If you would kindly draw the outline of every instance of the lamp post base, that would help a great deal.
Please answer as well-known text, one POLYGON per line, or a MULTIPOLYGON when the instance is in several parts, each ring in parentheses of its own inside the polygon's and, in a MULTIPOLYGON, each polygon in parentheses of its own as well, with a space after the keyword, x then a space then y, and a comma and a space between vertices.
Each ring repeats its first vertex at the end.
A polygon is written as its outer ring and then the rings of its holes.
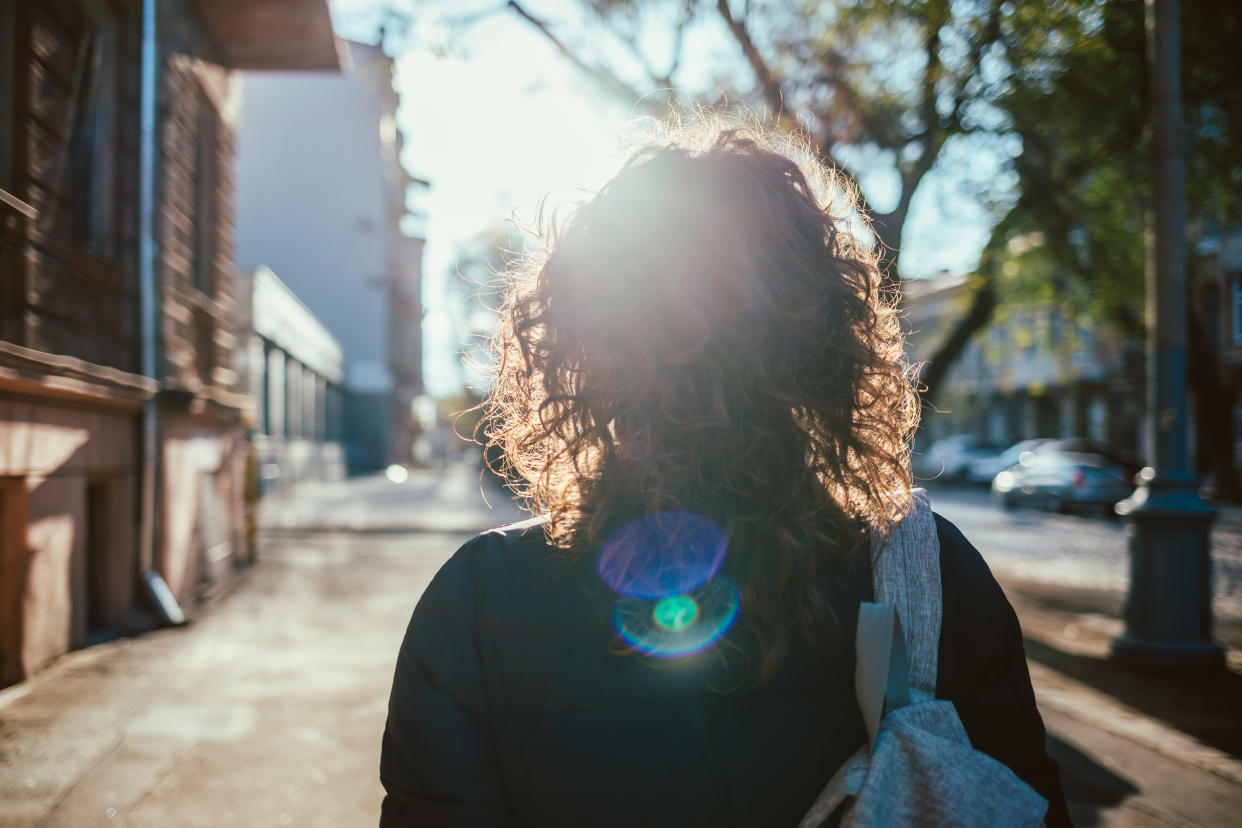
POLYGON ((1215 641, 1164 641, 1134 638, 1124 634, 1111 640, 1110 659, 1116 663, 1153 670, 1175 672, 1199 672, 1223 669, 1225 665, 1225 649, 1215 641))
POLYGON ((1148 498, 1129 514, 1133 523, 1130 536, 1131 576, 1125 611, 1126 632, 1112 641, 1111 658, 1119 663, 1151 669, 1189 672, 1224 668, 1225 649, 1212 639, 1210 529, 1217 513, 1199 498, 1195 481, 1189 474, 1159 475, 1148 484, 1148 498))

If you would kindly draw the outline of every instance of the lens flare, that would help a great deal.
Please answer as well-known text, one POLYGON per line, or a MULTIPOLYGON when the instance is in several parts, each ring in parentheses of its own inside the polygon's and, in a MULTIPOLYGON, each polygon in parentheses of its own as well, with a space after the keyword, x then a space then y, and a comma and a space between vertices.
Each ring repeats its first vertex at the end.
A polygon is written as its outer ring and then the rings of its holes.
POLYGON ((663 599, 657 603, 653 611, 653 618, 656 624, 665 629, 675 631, 683 629, 693 623, 698 613, 698 607, 692 598, 686 595, 677 595, 663 599))
POLYGON ((679 510, 669 510, 648 515, 624 524, 602 544, 597 564, 599 575, 610 588, 626 597, 656 600, 689 593, 711 580, 723 563, 727 549, 727 535, 717 524, 708 518, 679 510))
POLYGON ((656 601, 641 598, 623 597, 617 600, 613 612, 614 627, 625 642, 636 650, 657 658, 680 658, 702 651, 720 639, 730 628, 738 616, 740 605, 740 591, 726 576, 718 575, 692 593, 668 596, 656 601))

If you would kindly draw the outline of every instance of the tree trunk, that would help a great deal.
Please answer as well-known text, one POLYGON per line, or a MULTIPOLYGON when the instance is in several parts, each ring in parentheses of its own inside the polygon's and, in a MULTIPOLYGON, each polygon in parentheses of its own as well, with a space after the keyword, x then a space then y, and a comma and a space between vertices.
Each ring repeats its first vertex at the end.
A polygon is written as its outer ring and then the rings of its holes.
POLYGON ((991 277, 977 274, 978 283, 969 310, 956 324, 928 361, 919 377, 924 387, 922 395, 924 402, 933 402, 943 386, 949 370, 962 353, 973 335, 987 325, 997 304, 996 290, 991 277))
POLYGON ((1193 472, 1200 475, 1210 472, 1216 477, 1216 500, 1235 502, 1242 500, 1242 487, 1239 482, 1234 452, 1234 436, 1233 419, 1234 395, 1232 386, 1221 384, 1218 355, 1214 343, 1208 342, 1205 327, 1197 312, 1192 310, 1189 315, 1188 368, 1189 388, 1195 402, 1194 418, 1196 441, 1193 472))

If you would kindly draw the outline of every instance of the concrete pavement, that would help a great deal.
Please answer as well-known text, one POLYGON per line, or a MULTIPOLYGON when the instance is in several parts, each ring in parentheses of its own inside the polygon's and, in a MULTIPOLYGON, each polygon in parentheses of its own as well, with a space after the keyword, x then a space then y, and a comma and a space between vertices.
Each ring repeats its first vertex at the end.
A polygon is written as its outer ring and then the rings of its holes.
POLYGON ((396 483, 381 474, 344 481, 323 482, 311 481, 300 484, 292 491, 277 489, 259 503, 258 524, 269 533, 283 531, 412 532, 438 532, 452 534, 470 534, 525 517, 502 490, 492 482, 491 476, 461 464, 450 464, 443 471, 413 470, 404 482, 396 483))
MULTIPOLYGON (((73 653, 25 684, 0 692, 0 824, 7 826, 373 825, 381 796, 375 770, 392 662, 413 603, 442 561, 473 531, 520 517, 511 504, 496 495, 492 509, 481 505, 476 474, 456 467, 445 474, 416 473, 403 485, 376 478, 307 488, 296 497, 263 502, 260 562, 190 626, 73 653)), ((1235 710, 1242 688, 1237 672, 1211 678, 1157 677, 1119 671, 1103 658, 1116 625, 1116 591, 1064 585, 1055 574, 1042 582, 997 569, 1024 625, 1033 681, 1079 825, 1234 825, 1242 804, 1242 718, 1235 710)))
POLYGON ((477 473, 455 467, 443 475, 419 474, 398 486, 381 477, 307 487, 305 498, 263 502, 259 562, 190 625, 73 652, 29 681, 0 692, 0 825, 81 828, 88 826, 364 826, 376 823, 381 795, 377 772, 380 739, 395 655, 415 601, 443 561, 474 532, 522 518, 510 501, 493 493, 490 509, 479 495, 477 473), (312 528, 295 531, 295 518, 312 528))

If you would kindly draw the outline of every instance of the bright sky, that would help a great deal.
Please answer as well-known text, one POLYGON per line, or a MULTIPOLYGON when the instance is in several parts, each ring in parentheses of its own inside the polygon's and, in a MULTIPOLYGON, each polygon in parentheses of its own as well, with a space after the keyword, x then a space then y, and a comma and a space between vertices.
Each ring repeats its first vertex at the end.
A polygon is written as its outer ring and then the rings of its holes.
MULTIPOLYGON (((406 139, 404 163, 413 174, 430 179, 433 187, 420 205, 427 216, 424 273, 424 366, 427 391, 435 396, 454 392, 463 382, 455 353, 460 345, 445 287, 461 246, 480 233, 501 224, 510 214, 529 218, 544 196, 550 206, 579 199, 604 183, 619 163, 622 137, 632 113, 602 98, 530 25, 504 10, 481 18, 458 36, 449 34, 426 13, 398 60, 396 85, 402 100, 397 119, 406 139)), ((929 177, 915 197, 901 261, 906 276, 929 275, 943 269, 967 271, 974 267, 988 231, 986 215, 964 189, 995 177, 998 168, 990 155, 962 150, 944 174, 929 177)), ((377 0, 331 0, 339 35, 375 43, 377 0)), ((884 207, 886 183, 882 172, 863 176, 863 184, 874 204, 884 207)), ((574 0, 531 0, 531 11, 553 19, 574 0)), ((492 4, 449 4, 449 8, 501 8, 498 0, 492 4)))

